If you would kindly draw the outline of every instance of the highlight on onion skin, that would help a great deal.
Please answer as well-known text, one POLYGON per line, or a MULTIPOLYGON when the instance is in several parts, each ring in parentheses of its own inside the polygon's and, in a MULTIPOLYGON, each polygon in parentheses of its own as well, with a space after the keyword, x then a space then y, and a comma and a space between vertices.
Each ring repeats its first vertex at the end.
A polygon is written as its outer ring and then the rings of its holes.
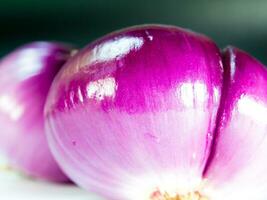
POLYGON ((12 53, 3 58, 0 62, 0 125, 1 129, 0 134, 0 148, 1 154, 6 156, 11 167, 30 176, 47 180, 56 181, 67 181, 68 179, 63 173, 53 158, 48 146, 45 134, 43 111, 47 94, 53 79, 57 72, 70 56, 71 46, 56 43, 44 42, 33 42, 17 49, 12 53))
POLYGON ((65 64, 53 82, 45 108, 47 135, 52 152, 63 169, 74 182, 88 190, 95 192, 110 200, 147 200, 191 198, 205 198, 205 194, 201 194, 203 182, 202 176, 210 151, 221 94, 223 82, 223 68, 220 52, 215 43, 205 36, 180 28, 169 26, 142 26, 127 29, 113 33, 91 44, 79 52, 65 64))

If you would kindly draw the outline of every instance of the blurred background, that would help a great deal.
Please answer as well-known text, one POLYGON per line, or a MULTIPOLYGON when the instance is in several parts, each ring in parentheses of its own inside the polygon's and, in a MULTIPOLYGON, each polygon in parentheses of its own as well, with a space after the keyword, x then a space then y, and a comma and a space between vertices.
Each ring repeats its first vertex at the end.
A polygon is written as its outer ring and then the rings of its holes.
POLYGON ((162 0, 0 0, 0 57, 22 44, 36 40, 56 40, 68 42, 75 44, 80 47, 101 36, 117 29, 138 24, 151 23, 159 23, 176 25, 194 30, 194 31, 203 33, 214 39, 221 48, 229 44, 234 45, 247 51, 259 59, 265 64, 267 64, 267 0, 162 0))

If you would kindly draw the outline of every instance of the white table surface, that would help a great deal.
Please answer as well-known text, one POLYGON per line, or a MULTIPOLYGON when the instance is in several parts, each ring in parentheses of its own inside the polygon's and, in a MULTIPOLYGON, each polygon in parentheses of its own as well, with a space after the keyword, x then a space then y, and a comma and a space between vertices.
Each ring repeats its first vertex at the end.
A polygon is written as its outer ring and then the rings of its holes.
POLYGON ((57 184, 44 182, 35 180, 31 180, 27 178, 13 172, 5 169, 3 163, 6 161, 0 156, 0 200, 103 200, 98 197, 83 190, 71 184, 67 185, 57 184))

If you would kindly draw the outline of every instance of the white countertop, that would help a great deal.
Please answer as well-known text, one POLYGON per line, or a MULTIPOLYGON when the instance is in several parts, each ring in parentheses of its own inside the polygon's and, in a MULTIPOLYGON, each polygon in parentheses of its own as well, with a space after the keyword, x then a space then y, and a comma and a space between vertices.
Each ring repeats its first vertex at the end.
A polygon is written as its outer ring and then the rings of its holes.
POLYGON ((31 180, 14 173, 15 172, 7 171, 2 169, 0 172, 0 199, 3 200, 102 200, 94 195, 87 192, 75 186, 71 185, 61 185, 57 184, 49 183, 33 180, 31 180))

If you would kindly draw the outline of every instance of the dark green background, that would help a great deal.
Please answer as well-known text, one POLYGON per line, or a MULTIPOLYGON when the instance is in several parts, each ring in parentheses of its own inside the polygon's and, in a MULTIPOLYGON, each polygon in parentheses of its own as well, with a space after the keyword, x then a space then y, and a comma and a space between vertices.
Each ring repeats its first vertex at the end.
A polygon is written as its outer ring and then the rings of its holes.
POLYGON ((224 47, 229 44, 234 45, 247 51, 254 55, 264 63, 267 64, 267 0, 197 0, 152 0, 138 0, 134 1, 122 0, 41 0, 0 0, 0 56, 2 56, 16 47, 24 43, 36 40, 56 40, 65 41, 76 44, 81 47, 88 43, 94 39, 114 30, 124 27, 138 24, 149 23, 160 23, 176 25, 191 29, 195 31, 204 33, 214 39, 220 47, 224 47))

